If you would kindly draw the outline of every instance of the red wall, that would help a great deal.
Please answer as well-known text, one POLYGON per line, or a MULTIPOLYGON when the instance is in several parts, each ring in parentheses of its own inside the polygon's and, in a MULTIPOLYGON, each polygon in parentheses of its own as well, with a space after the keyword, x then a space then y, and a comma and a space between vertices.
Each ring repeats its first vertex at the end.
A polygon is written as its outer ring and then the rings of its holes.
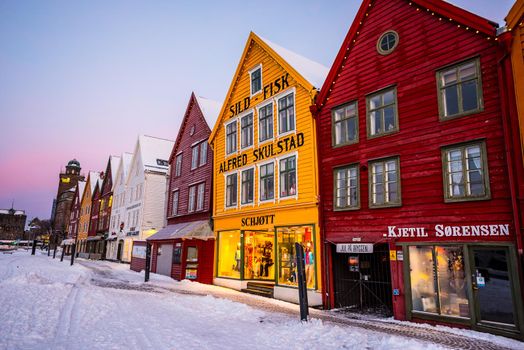
MULTIPOLYGON (((134 271, 139 272, 146 269, 146 259, 137 258, 132 256, 131 258, 130 269, 134 271)), ((133 246, 146 246, 146 242, 137 241, 133 241, 133 246)))
POLYGON ((201 167, 191 170, 192 150, 191 146, 195 143, 201 140, 207 140, 211 132, 211 126, 208 126, 202 112, 198 106, 196 97, 192 94, 169 162, 171 167, 169 183, 169 192, 167 208, 167 212, 168 224, 173 224, 181 222, 210 219, 211 215, 212 171, 213 154, 211 149, 208 145, 207 156, 207 163, 201 167), (204 205, 203 210, 192 213, 187 213, 189 194, 189 185, 200 183, 205 181, 205 186, 204 205), (179 188, 179 198, 178 213, 176 217, 172 217, 172 200, 173 190, 179 188), (183 151, 183 155, 181 176, 175 178, 176 155, 183 151), (195 127, 195 131, 193 135, 189 135, 193 124, 195 127))
POLYGON ((447 20, 439 21, 438 16, 425 11, 417 11, 404 0, 377 0, 369 10, 353 48, 349 52, 347 62, 318 117, 319 148, 321 181, 321 194, 326 239, 337 242, 351 242, 352 237, 360 237, 363 241, 372 242, 384 240, 388 225, 426 227, 432 231, 435 224, 511 224, 511 234, 514 235, 504 144, 497 70, 497 60, 502 53, 496 42, 447 20), (478 139, 486 140, 491 196, 491 200, 456 203, 444 203, 442 172, 441 147, 478 139), (436 76, 436 71, 445 66, 480 55, 484 111, 445 121, 439 121, 436 76), (368 160, 399 155, 400 162, 402 206, 393 208, 368 209, 368 160), (399 133, 368 139, 366 131, 366 95, 396 83, 399 121, 399 133), (333 208, 333 167, 360 162, 360 210, 335 212, 333 208), (359 143, 337 148, 331 147, 331 108, 354 100, 358 100, 359 126, 359 143), (380 35, 391 28, 400 34, 399 45, 391 55, 383 56, 377 53, 376 44, 380 35))

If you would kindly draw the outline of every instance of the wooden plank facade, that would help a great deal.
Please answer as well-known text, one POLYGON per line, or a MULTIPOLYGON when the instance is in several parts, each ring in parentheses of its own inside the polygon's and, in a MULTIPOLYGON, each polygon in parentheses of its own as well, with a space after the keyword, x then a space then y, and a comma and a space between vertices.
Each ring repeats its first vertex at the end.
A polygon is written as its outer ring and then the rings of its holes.
POLYGON ((509 180, 513 159, 507 157, 508 145, 505 141, 506 118, 501 107, 503 96, 498 63, 504 52, 496 39, 496 25, 443 1, 366 0, 362 4, 317 100, 317 122, 321 181, 322 225, 327 256, 325 302, 328 307, 378 307, 400 319, 427 320, 473 327, 477 329, 489 329, 496 322, 508 322, 497 331, 516 336, 522 331, 522 308, 515 242, 521 224, 515 211, 512 185, 509 180), (481 307, 485 292, 493 289, 492 282, 479 286, 488 273, 478 266, 486 256, 504 261, 500 269, 511 276, 507 288, 507 318, 489 318, 481 307), (455 274, 448 280, 462 287, 437 289, 419 287, 417 283, 428 285, 442 283, 445 271, 455 274), (356 285, 364 285, 364 293, 347 294, 356 285), (434 267, 426 271, 414 268, 415 264, 434 267), (459 161, 454 158, 466 153, 459 161))

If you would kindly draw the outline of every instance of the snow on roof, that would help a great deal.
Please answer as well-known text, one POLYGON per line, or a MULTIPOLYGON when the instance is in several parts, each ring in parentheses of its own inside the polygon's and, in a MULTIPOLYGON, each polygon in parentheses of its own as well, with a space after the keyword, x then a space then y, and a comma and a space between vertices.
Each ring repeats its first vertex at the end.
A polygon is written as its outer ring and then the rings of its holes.
POLYGON ((128 171, 133 157, 133 153, 125 152, 124 152, 121 157, 121 158, 123 169, 122 169, 124 176, 125 179, 127 176, 128 171))
POLYGON ((329 68, 289 50, 282 47, 258 35, 257 36, 269 46, 288 63, 300 74, 315 87, 320 89, 329 71, 329 68))
POLYGON ((84 191, 86 183, 86 181, 78 181, 77 185, 78 189, 79 196, 81 197, 84 191))
MULTIPOLYGON (((23 210, 14 210, 13 216, 14 215, 25 215, 25 211, 23 210)), ((11 214, 11 209, 0 209, 0 214, 11 214)))
POLYGON ((212 100, 200 96, 196 96, 197 101, 199 106, 210 129, 214 129, 213 128, 220 113, 222 107, 222 103, 212 100))
POLYGON ((139 135, 139 142, 142 162, 144 169, 163 172, 167 172, 168 168, 168 162, 172 149, 174 145, 174 141, 145 135, 139 135))
POLYGON ((118 156, 110 156, 110 165, 112 177, 112 179, 111 179, 113 184, 115 183, 116 173, 118 169, 118 166, 120 161, 120 157, 118 156))
POLYGON ((90 193, 93 194, 95 187, 98 182, 98 181, 100 178, 100 173, 98 172, 89 171, 90 185, 90 193))

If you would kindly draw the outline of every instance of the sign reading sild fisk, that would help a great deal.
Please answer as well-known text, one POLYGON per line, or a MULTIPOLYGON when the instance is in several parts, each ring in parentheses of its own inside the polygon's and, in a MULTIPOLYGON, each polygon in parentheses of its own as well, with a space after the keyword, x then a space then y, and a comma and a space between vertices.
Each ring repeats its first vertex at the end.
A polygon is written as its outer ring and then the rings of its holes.
POLYGON ((472 225, 448 225, 438 224, 434 226, 432 233, 424 227, 408 227, 388 226, 388 232, 383 234, 384 237, 393 238, 417 238, 434 237, 438 238, 455 237, 470 237, 503 236, 509 236, 509 224, 494 224, 472 225))
POLYGON ((336 247, 336 252, 339 253, 373 253, 373 244, 361 243, 363 244, 356 244, 353 243, 349 244, 337 244, 336 247))

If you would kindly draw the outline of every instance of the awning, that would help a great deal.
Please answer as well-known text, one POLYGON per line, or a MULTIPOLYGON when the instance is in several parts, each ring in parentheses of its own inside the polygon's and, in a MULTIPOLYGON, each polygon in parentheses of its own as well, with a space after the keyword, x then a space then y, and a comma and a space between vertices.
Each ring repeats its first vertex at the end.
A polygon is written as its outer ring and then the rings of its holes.
POLYGON ((103 240, 103 237, 101 236, 89 236, 91 237, 87 237, 87 241, 92 241, 103 240))
POLYGON ((179 223, 174 225, 170 225, 160 230, 156 233, 147 239, 147 241, 172 240, 170 239, 199 239, 203 240, 214 239, 214 234, 209 224, 209 220, 203 220, 197 221, 183 223, 179 223))
POLYGON ((75 239, 64 239, 66 240, 62 240, 62 245, 73 245, 75 243, 75 239))

